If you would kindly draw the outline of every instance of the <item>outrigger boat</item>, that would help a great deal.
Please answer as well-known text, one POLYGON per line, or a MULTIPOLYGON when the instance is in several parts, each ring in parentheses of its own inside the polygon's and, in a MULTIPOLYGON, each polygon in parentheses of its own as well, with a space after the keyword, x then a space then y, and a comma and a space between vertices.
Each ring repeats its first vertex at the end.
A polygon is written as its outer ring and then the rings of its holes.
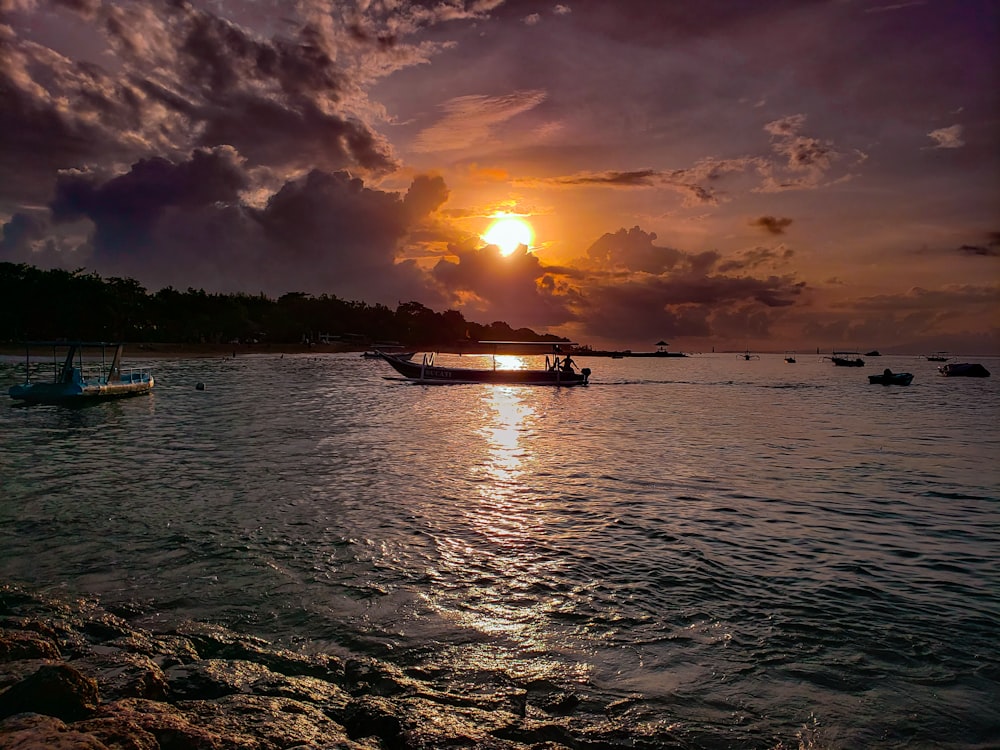
MULTIPOLYGON (((408 381, 424 384, 495 384, 567 386, 587 385, 591 372, 590 368, 576 369, 572 359, 568 354, 560 358, 559 344, 554 346, 555 352, 552 358, 547 353, 545 359, 545 369, 496 369, 496 347, 502 345, 515 345, 520 347, 534 345, 553 346, 552 342, 481 341, 478 343, 494 346, 492 369, 459 368, 436 365, 434 361, 434 353, 424 353, 421 362, 410 361, 394 355, 382 352, 381 357, 408 381)), ((573 344, 560 344, 565 347, 573 344)))
POLYGON ((29 342, 26 346, 26 378, 24 383, 10 388, 8 392, 11 398, 35 404, 81 404, 149 393, 154 385, 154 379, 150 371, 131 368, 124 372, 121 366, 122 344, 112 344, 101 342, 29 342), (54 380, 50 382, 30 382, 30 354, 32 346, 51 346, 53 351, 54 380), (85 348, 101 348, 101 364, 89 363, 90 375, 85 374, 83 352, 85 348), (58 366, 57 351, 61 348, 67 349, 62 366, 58 366), (113 355, 109 366, 106 357, 108 348, 113 348, 113 355))

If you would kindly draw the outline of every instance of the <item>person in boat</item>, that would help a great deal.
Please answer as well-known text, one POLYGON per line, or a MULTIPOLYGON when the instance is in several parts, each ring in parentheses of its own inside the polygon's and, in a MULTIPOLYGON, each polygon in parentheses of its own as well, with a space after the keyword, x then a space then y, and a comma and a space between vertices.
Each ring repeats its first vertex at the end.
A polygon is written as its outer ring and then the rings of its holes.
POLYGON ((562 371, 568 373, 573 371, 573 361, 568 353, 563 360, 562 371))
POLYGON ((890 379, 894 376, 890 368, 885 368, 883 372, 883 378, 886 379, 890 379))

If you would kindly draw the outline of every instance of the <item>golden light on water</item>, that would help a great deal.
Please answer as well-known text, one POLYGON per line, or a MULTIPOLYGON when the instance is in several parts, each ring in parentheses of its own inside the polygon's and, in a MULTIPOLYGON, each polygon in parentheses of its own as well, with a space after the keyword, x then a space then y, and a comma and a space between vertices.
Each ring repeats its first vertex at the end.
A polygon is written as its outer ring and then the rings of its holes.
POLYGON ((534 235, 531 225, 523 219, 514 215, 501 215, 495 220, 481 237, 488 244, 496 245, 504 256, 510 255, 522 245, 530 247, 534 239, 534 235))

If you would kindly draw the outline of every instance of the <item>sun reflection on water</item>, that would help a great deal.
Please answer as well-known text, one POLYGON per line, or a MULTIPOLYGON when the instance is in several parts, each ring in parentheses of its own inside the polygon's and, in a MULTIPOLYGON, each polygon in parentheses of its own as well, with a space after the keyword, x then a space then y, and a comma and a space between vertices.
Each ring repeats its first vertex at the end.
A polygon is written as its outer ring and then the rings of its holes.
MULTIPOLYGON (((507 662, 506 669, 514 673, 540 673, 562 669, 545 657, 564 649, 554 641, 549 618, 566 607, 566 597, 552 584, 560 577, 563 561, 548 552, 547 538, 551 522, 551 499, 535 474, 533 448, 538 417, 531 388, 495 386, 482 392, 481 443, 468 449, 477 451, 482 459, 469 467, 467 500, 461 507, 467 534, 438 539, 443 580, 455 583, 436 597, 436 609, 464 627, 489 637, 495 646, 489 658, 507 662)), ((483 658, 483 653, 471 648, 461 659, 474 663, 483 658)))

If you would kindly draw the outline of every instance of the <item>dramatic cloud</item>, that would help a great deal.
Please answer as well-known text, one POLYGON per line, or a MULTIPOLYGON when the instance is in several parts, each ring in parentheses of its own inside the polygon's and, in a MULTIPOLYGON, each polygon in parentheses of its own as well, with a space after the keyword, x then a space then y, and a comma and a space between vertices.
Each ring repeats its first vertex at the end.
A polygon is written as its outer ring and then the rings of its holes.
POLYGON ((97 252, 113 257, 123 253, 131 253, 149 241, 151 231, 166 209, 173 207, 188 209, 219 203, 232 203, 248 182, 235 151, 227 146, 212 150, 196 150, 189 161, 177 164, 162 158, 141 160, 127 173, 102 183, 91 175, 66 175, 60 178, 51 207, 54 220, 58 222, 72 221, 85 217, 91 219, 96 227, 94 242, 97 252))

